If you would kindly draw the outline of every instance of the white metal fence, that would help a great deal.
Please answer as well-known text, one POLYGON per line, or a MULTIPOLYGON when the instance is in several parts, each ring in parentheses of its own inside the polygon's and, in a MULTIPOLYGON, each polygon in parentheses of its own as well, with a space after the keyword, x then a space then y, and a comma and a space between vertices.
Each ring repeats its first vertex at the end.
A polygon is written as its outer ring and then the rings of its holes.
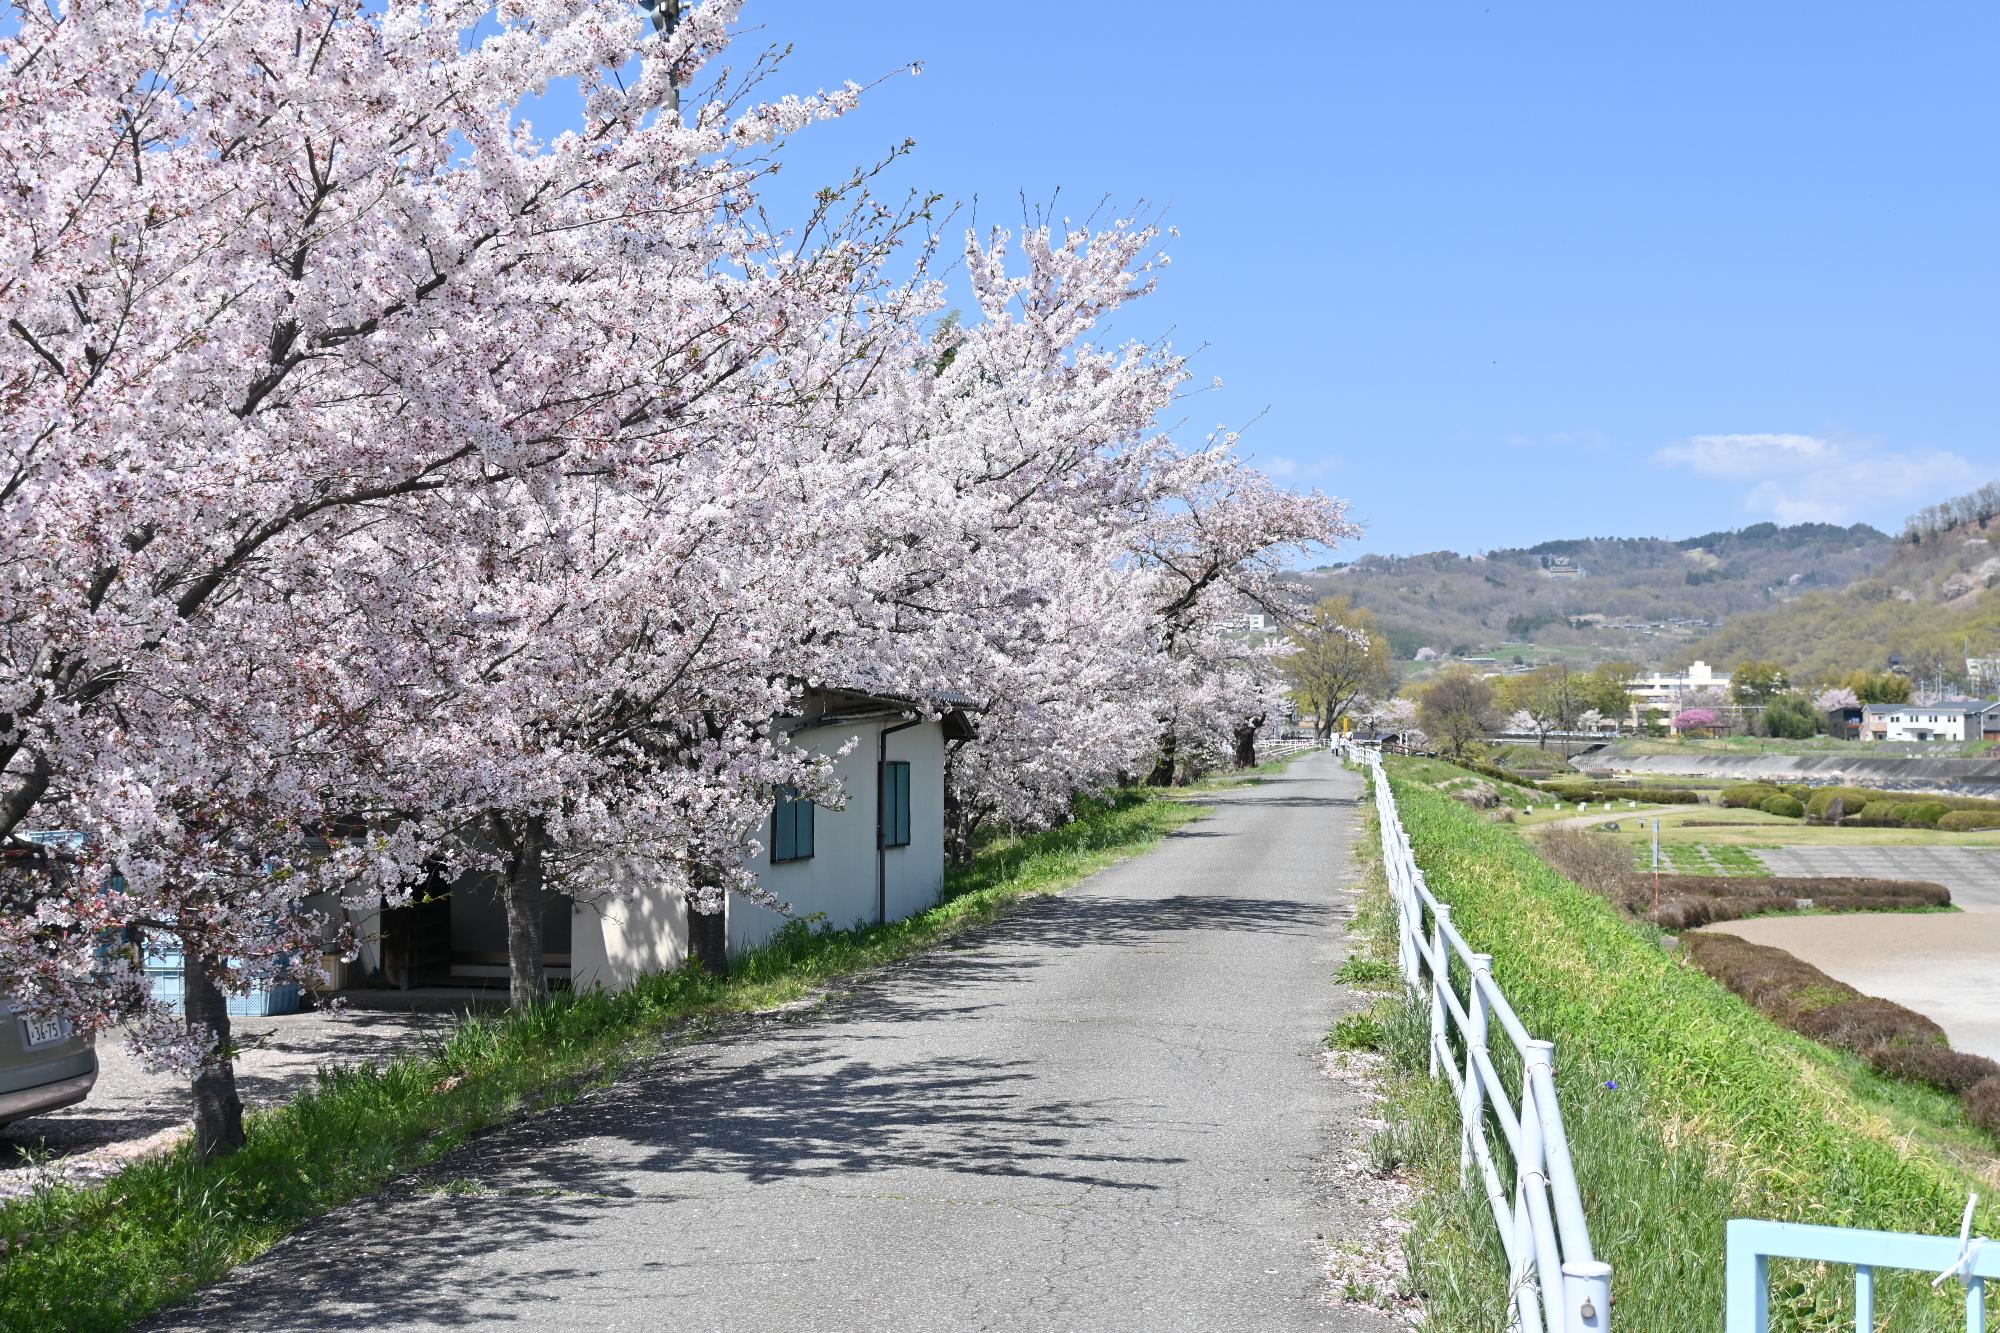
POLYGON ((1387 876, 1399 914, 1399 963, 1406 986, 1430 1005, 1430 1075, 1446 1077, 1457 1095, 1461 1122, 1461 1177, 1467 1188, 1477 1188, 1489 1203, 1510 1267, 1511 1333, 1601 1333, 1611 1327, 1610 1267, 1593 1253, 1555 1090, 1552 1042, 1532 1038, 1491 975, 1491 956, 1474 952, 1451 923, 1451 907, 1434 898, 1416 861, 1376 750, 1336 740, 1334 748, 1355 758, 1372 772, 1387 876), (1496 1066, 1488 1042, 1495 1025, 1519 1055, 1520 1072, 1512 1088, 1496 1066))

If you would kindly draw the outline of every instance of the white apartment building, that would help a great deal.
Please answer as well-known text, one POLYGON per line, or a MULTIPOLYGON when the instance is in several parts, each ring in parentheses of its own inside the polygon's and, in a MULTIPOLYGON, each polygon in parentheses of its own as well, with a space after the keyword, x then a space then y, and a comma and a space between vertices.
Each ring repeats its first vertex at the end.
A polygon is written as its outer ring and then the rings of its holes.
POLYGON ((1658 709, 1670 714, 1679 711, 1691 695, 1710 691, 1726 695, 1732 682, 1729 673, 1717 673, 1704 661, 1696 660, 1682 673, 1653 672, 1635 677, 1629 688, 1634 701, 1633 723, 1640 722, 1648 710, 1658 709))

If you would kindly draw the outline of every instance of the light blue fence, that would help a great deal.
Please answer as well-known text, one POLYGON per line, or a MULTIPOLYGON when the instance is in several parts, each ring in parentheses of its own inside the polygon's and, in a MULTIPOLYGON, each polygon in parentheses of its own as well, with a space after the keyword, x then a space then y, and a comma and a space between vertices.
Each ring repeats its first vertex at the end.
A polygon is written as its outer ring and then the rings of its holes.
POLYGON ((1963 1284, 1966 1292, 1966 1326, 1970 1333, 1986 1333, 1984 1280, 2000 1277, 2000 1242, 1988 1247, 1969 1235, 1971 1213, 1968 1207, 1967 1232, 1959 1237, 1929 1236, 1767 1221, 1731 1220, 1727 1227, 1727 1333, 1768 1333, 1770 1265, 1772 1259, 1796 1259, 1852 1267, 1855 1271, 1856 1333, 1876 1333, 1875 1290, 1877 1269, 1897 1269, 1936 1275, 1941 1281, 1963 1284))
POLYGON ((1377 750, 1336 739, 1333 747, 1369 768, 1374 784, 1386 875, 1399 913, 1399 961, 1405 984, 1431 1004, 1431 1075, 1448 1079, 1461 1109, 1461 1181, 1485 1195, 1509 1264, 1510 1333, 1603 1333, 1611 1327, 1611 1266, 1594 1256, 1556 1092, 1553 1043, 1532 1037, 1491 975, 1492 957, 1473 951, 1451 923, 1451 908, 1433 897, 1410 846, 1377 750), (1522 1070, 1517 1097, 1495 1065, 1488 1043, 1495 1028, 1516 1049, 1522 1070), (1451 966, 1455 956, 1465 979, 1462 996, 1451 966), (1502 1161, 1512 1164, 1512 1188, 1503 1180, 1502 1161))

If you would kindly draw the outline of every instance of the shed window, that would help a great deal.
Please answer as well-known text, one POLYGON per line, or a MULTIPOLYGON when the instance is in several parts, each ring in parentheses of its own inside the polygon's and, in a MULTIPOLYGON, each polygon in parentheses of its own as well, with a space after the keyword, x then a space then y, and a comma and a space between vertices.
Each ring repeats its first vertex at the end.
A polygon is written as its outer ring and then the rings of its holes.
POLYGON ((880 838, 882 847, 902 847, 910 844, 910 763, 903 761, 888 761, 881 764, 880 783, 880 838))
POLYGON ((798 799, 795 789, 786 788, 780 790, 773 816, 773 831, 771 847, 771 858, 774 864, 810 859, 814 856, 814 805, 811 801, 798 799))

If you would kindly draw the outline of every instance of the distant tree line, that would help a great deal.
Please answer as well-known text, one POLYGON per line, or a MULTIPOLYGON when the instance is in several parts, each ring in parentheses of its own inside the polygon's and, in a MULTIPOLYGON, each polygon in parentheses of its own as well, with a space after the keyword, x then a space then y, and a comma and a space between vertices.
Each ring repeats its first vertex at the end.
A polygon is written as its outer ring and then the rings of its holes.
POLYGON ((1905 522, 1902 538, 1912 544, 1935 539, 1955 529, 1976 523, 1982 528, 2000 513, 2000 482, 1989 482, 1976 490, 1921 509, 1905 522))

